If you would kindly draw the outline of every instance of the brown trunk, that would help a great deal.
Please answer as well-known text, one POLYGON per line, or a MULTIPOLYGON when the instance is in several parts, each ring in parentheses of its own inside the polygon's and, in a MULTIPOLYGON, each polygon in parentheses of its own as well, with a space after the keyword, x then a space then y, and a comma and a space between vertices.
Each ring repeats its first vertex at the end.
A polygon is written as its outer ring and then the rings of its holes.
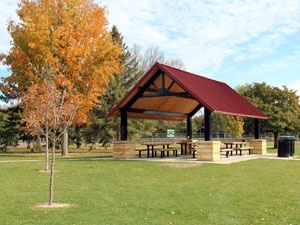
POLYGON ((54 176, 54 172, 55 156, 55 144, 56 144, 54 140, 52 143, 52 155, 51 166, 50 181, 50 188, 49 201, 49 205, 52 205, 53 203, 53 192, 54 176))
POLYGON ((46 151, 46 158, 45 167, 45 171, 48 171, 49 153, 49 131, 48 122, 46 122, 46 128, 45 126, 46 132, 45 131, 46 136, 45 134, 46 138, 46 147, 45 145, 46 151))

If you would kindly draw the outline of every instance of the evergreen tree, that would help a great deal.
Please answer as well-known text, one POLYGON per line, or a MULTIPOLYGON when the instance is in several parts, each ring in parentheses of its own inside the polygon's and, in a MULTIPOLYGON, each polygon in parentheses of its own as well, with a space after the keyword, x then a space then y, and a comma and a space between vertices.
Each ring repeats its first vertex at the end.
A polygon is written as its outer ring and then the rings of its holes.
POLYGON ((18 140, 20 139, 21 131, 21 120, 23 117, 22 113, 22 109, 18 106, 14 106, 3 110, 2 111, 0 115, 0 121, 1 119, 0 128, 0 144, 5 146, 4 150, 6 150, 7 145, 8 146, 17 146, 18 144, 18 140))
MULTIPOLYGON (((116 138, 118 141, 120 138, 120 123, 119 118, 108 117, 109 112, 121 99, 130 89, 141 76, 143 72, 138 69, 138 63, 136 57, 132 56, 123 40, 122 36, 119 32, 116 26, 113 26, 111 32, 112 37, 114 42, 120 46, 122 50, 122 52, 119 57, 119 61, 124 70, 120 73, 114 73, 109 82, 107 91, 106 91, 105 95, 100 98, 100 104, 92 110, 90 114, 91 122, 88 129, 91 130, 84 133, 93 133, 93 137, 98 136, 94 133, 98 130, 98 135, 99 141, 104 144, 111 141, 111 139, 116 138)), ((95 143, 95 137, 93 141, 95 143)), ((129 126, 130 128, 130 121, 129 126)))

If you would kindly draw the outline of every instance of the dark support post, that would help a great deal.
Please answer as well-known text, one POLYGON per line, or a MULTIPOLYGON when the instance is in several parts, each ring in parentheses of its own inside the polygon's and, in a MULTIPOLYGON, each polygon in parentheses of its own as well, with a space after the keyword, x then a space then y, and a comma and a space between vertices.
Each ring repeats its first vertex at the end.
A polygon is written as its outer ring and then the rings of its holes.
POLYGON ((205 128, 205 141, 210 141, 211 139, 211 112, 205 108, 204 116, 205 128))
POLYGON ((128 134, 127 129, 127 111, 126 111, 122 109, 121 110, 121 140, 127 140, 127 132, 128 134))
POLYGON ((259 121, 258 119, 255 119, 255 139, 259 139, 260 130, 259 121))
POLYGON ((192 120, 190 116, 187 116, 187 139, 192 139, 192 120))

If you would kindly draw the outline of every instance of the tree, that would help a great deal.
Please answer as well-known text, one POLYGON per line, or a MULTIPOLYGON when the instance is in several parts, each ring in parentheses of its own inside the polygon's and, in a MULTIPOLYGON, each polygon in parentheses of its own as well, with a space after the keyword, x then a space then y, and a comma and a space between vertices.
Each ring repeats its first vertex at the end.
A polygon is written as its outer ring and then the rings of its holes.
POLYGON ((2 110, 1 108, 0 115, 0 145, 4 147, 0 149, 1 150, 5 152, 6 150, 7 145, 5 144, 7 143, 6 132, 7 115, 6 113, 2 111, 2 110))
MULTIPOLYGON (((70 1, 56 0, 21 0, 17 12, 21 22, 9 21, 8 30, 12 38, 12 45, 9 54, 1 57, 2 62, 10 68, 12 74, 2 80, 1 90, 9 94, 5 96, 14 96, 23 101, 27 123, 36 128, 45 128, 45 136, 49 131, 49 137, 52 143, 52 155, 50 185, 50 190, 53 186, 53 172, 55 155, 54 153, 55 143, 60 135, 55 136, 57 130, 61 130, 60 134, 64 134, 70 122, 81 124, 87 122, 87 113, 99 101, 98 97, 104 94, 111 75, 120 70, 119 57, 120 47, 114 43, 111 36, 106 27, 108 23, 105 17, 105 8, 97 5, 91 0, 74 0, 70 1), (44 105, 36 107, 35 100, 46 101, 44 105), (77 110, 73 115, 73 109, 77 110)), ((53 197, 51 189, 49 204, 52 204, 53 197)))
POLYGON ((91 110, 94 105, 99 102, 98 97, 104 94, 111 75, 115 72, 119 72, 120 68, 119 59, 120 49, 119 45, 116 45, 106 27, 108 23, 105 17, 105 8, 97 5, 91 0, 74 0, 70 1, 54 0, 22 0, 19 4, 19 8, 17 12, 21 22, 17 23, 11 20, 8 26, 8 30, 12 38, 12 46, 8 55, 0 57, 4 64, 9 66, 12 74, 4 79, 0 88, 5 92, 20 99, 22 96, 32 84, 45 82, 43 80, 53 81, 58 90, 66 90, 76 96, 77 101, 75 102, 77 111, 73 122, 76 124, 82 124, 87 122, 87 112, 91 110))
MULTIPOLYGON (((142 53, 142 48, 136 44, 130 51, 128 48, 116 26, 113 26, 111 32, 114 42, 121 47, 122 53, 119 57, 119 61, 124 69, 121 73, 116 73, 111 77, 106 94, 99 98, 101 103, 95 107, 90 114, 91 123, 89 123, 88 129, 83 133, 88 134, 92 134, 93 138, 87 138, 94 144, 96 139, 104 145, 109 142, 114 138, 118 140, 120 139, 120 122, 119 118, 108 117, 109 112, 121 99, 147 70, 157 61, 172 65, 173 64, 183 68, 183 63, 179 60, 174 59, 166 60, 164 55, 160 52, 158 47, 146 49, 146 51, 142 53)), ((155 131, 157 121, 145 120, 128 120, 128 138, 132 140, 139 134, 147 132, 151 132, 155 131)))
POLYGON ((5 146, 4 150, 6 150, 6 147, 11 146, 16 146, 18 145, 18 141, 21 135, 21 120, 23 116, 21 107, 17 105, 15 105, 2 110, 1 109, 0 120, 1 120, 0 127, 0 144, 5 146))
POLYGON ((159 48, 158 46, 148 47, 143 53, 142 46, 136 44, 132 47, 131 51, 132 55, 136 57, 138 62, 139 62, 139 68, 142 72, 143 74, 148 71, 153 64, 157 62, 159 62, 175 67, 180 69, 184 69, 184 63, 179 59, 167 59, 163 53, 159 48))
POLYGON ((193 123, 195 124, 195 128, 197 132, 197 133, 202 134, 200 133, 204 133, 204 114, 200 114, 196 116, 193 119, 193 123))
POLYGON ((227 133, 233 134, 234 138, 241 138, 244 132, 244 128, 243 130, 244 124, 244 119, 242 117, 238 116, 234 116, 226 115, 227 127, 227 133))
POLYGON ((112 26, 111 34, 114 44, 118 46, 122 49, 122 53, 119 56, 118 62, 119 61, 123 70, 118 73, 113 73, 113 76, 111 76, 108 84, 108 88, 103 96, 99 96, 99 104, 95 107, 93 109, 90 114, 91 123, 89 123, 88 129, 85 133, 93 134, 94 138, 89 140, 94 144, 96 137, 104 145, 109 142, 115 137, 119 139, 120 134, 119 127, 119 118, 114 118, 108 117, 108 114, 114 105, 115 106, 126 93, 134 84, 138 78, 142 75, 141 71, 137 67, 138 64, 135 57, 132 56, 123 40, 123 38, 116 26, 112 26))
POLYGON ((211 128, 213 133, 214 132, 218 134, 219 135, 221 133, 225 133, 227 129, 227 124, 226 117, 224 115, 218 114, 212 114, 211 118, 212 122, 212 128, 211 128))
MULTIPOLYGON (((299 118, 300 113, 299 98, 294 90, 289 90, 285 85, 281 88, 277 87, 273 87, 264 83, 254 83, 238 87, 237 90, 240 94, 248 99, 252 103, 257 107, 262 110, 265 114, 269 116, 269 119, 260 121, 261 128, 261 132, 265 133, 269 132, 273 133, 274 137, 274 148, 277 148, 277 140, 280 133, 289 134, 295 134, 299 132, 300 116, 299 118)), ((245 130, 248 134, 254 131, 254 126, 253 119, 245 119, 245 130)))
POLYGON ((29 87, 26 93, 23 97, 22 102, 24 109, 24 113, 25 117, 24 120, 29 128, 34 132, 39 131, 45 136, 46 140, 46 165, 45 170, 48 171, 48 140, 50 141, 52 148, 51 170, 50 179, 50 184, 49 205, 53 204, 53 191, 54 175, 55 153, 55 149, 57 140, 61 137, 66 130, 70 124, 75 114, 76 109, 72 99, 66 89, 62 90, 58 90, 55 85, 55 84, 45 80, 45 82, 33 85, 29 87))

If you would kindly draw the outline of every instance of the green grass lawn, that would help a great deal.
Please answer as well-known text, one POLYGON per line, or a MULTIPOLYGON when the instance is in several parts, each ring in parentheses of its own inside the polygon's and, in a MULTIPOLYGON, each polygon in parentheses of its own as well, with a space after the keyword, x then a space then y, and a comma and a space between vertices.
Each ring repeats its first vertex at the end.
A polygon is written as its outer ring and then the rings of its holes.
MULTIPOLYGON (((44 163, 39 161, 27 162, 0 162, 1 175, 0 210, 1 215, 0 220, 0 225, 33 224, 82 224, 86 225, 97 224, 131 224, 180 224, 281 224, 300 224, 300 161, 259 159, 227 165, 213 164, 202 164, 197 167, 189 167, 182 164, 134 161, 92 160, 82 158, 78 160, 57 161, 54 185, 54 202, 72 204, 71 208, 57 209, 38 209, 33 206, 37 203, 44 203, 48 202, 49 186, 49 173, 40 172, 44 167, 44 163)), ((44 159, 41 156, 34 159, 44 159)))

